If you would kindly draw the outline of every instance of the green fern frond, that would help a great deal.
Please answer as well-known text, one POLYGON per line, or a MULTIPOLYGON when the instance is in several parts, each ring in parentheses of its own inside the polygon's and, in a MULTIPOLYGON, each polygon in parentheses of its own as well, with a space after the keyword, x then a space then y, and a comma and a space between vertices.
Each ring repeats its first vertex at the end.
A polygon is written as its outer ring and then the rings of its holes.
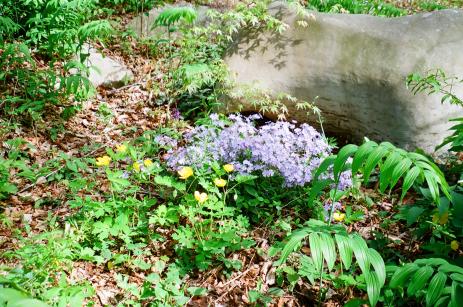
POLYGON ((207 85, 212 85, 214 82, 214 73, 207 64, 201 63, 194 64, 187 64, 180 67, 176 75, 183 85, 183 87, 188 93, 192 94, 207 85))
POLYGON ((172 8, 169 8, 162 11, 153 23, 152 28, 160 26, 169 27, 181 21, 191 24, 195 21, 197 17, 197 13, 193 8, 189 7, 176 7, 172 8))
POLYGON ((109 21, 105 20, 95 20, 87 23, 78 28, 78 34, 81 42, 84 42, 94 38, 106 36, 112 32, 113 30, 112 26, 110 25, 109 21))
POLYGON ((13 35, 16 32, 20 29, 20 26, 16 23, 10 18, 6 16, 0 16, 0 37, 13 35))

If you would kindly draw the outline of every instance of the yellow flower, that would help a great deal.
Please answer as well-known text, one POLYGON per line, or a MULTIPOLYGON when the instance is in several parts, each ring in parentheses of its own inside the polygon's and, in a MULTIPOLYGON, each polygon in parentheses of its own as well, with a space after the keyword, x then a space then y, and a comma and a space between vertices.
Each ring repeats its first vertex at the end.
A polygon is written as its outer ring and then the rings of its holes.
POLYGON ((188 178, 193 175, 193 169, 190 167, 184 167, 178 171, 178 173, 180 177, 180 179, 186 180, 188 178))
POLYGON ((224 187, 227 183, 227 181, 223 179, 219 178, 215 178, 217 179, 214 179, 214 184, 218 187, 224 187))
POLYGON ((439 224, 443 225, 447 223, 449 218, 449 212, 448 211, 444 212, 440 217, 439 220, 439 224))
POLYGON ((134 162, 132 166, 135 171, 138 172, 139 172, 141 167, 140 163, 136 162, 134 162))
POLYGON ((345 214, 343 213, 335 212, 333 215, 334 220, 338 222, 342 222, 345 218, 345 214))
POLYGON ((105 155, 104 156, 96 158, 96 165, 100 167, 103 166, 108 166, 110 163, 111 162, 111 158, 109 156, 105 155))
POLYGON ((234 171, 234 166, 231 164, 225 164, 223 167, 226 172, 229 173, 234 171))
POLYGON ((443 225, 447 223, 449 218, 449 213, 447 212, 449 211, 445 212, 441 215, 438 213, 436 213, 433 215, 432 222, 437 224, 438 222, 441 225, 443 225))
POLYGON ((451 249, 455 251, 457 251, 459 248, 459 243, 455 240, 453 240, 450 245, 451 249))
POLYGON ((200 191, 195 191, 194 194, 195 199, 200 203, 204 203, 208 198, 208 195, 207 194, 203 192, 203 193, 198 192, 200 191))
POLYGON ((116 148, 116 152, 121 153, 126 153, 127 151, 127 146, 124 144, 120 144, 122 145, 117 145, 116 148))
POLYGON ((147 167, 151 167, 149 166, 153 165, 153 161, 150 159, 145 159, 144 161, 144 165, 147 167))

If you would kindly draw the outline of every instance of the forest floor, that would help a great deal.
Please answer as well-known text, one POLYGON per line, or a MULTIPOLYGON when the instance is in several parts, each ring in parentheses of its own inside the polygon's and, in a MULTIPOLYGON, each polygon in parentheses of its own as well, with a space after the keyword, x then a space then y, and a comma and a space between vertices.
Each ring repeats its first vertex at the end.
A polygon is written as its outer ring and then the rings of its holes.
MULTIPOLYGON (((7 140, 20 139, 25 141, 17 148, 30 165, 36 165, 38 169, 46 168, 49 172, 41 173, 35 184, 12 172, 13 183, 18 187, 18 192, 7 200, 0 202, 7 223, 0 223, 0 252, 14 250, 19 246, 20 238, 42 233, 52 228, 65 228, 65 219, 74 213, 68 203, 70 195, 75 196, 66 182, 54 179, 66 166, 66 161, 61 158, 63 154, 75 158, 94 158, 105 154, 107 148, 114 148, 119 144, 134 140, 145 132, 168 126, 183 130, 191 129, 190 123, 180 120, 172 122, 166 115, 165 107, 152 104, 148 82, 159 80, 163 77, 152 72, 166 73, 166 68, 159 68, 155 58, 147 57, 144 46, 130 40, 131 55, 121 49, 122 42, 113 41, 109 46, 98 46, 103 53, 123 61, 134 73, 135 77, 132 83, 117 89, 99 88, 96 98, 85 102, 79 112, 68 121, 62 121, 57 113, 50 110, 41 121, 20 125, 11 122, 8 126, 0 127, 2 131, 0 153, 5 156, 11 148, 5 145, 7 140), (56 131, 51 139, 51 127, 55 127, 58 121, 64 125, 56 131), (50 161, 54 161, 54 167, 50 167, 50 161)), ((189 306, 237 306, 249 304, 248 292, 259 286, 258 281, 264 281, 262 292, 275 284, 275 270, 272 259, 266 256, 272 241, 285 238, 285 232, 277 230, 267 223, 253 229, 250 234, 256 243, 253 247, 230 255, 231 259, 242 261, 242 267, 229 275, 223 266, 214 267, 203 272, 197 271, 188 276, 185 283, 189 285, 209 289, 207 296, 191 298, 189 306)), ((385 240, 391 250, 399 250, 403 254, 416 256, 420 247, 411 239, 410 230, 402 224, 393 222, 385 231, 381 224, 395 214, 396 196, 381 196, 372 189, 362 189, 363 196, 371 200, 372 204, 368 208, 351 197, 351 204, 362 209, 365 219, 349 226, 351 230, 355 229, 367 239, 385 240)), ((95 306, 113 305, 127 298, 127 291, 118 286, 117 272, 129 276, 128 282, 142 287, 147 272, 124 266, 99 265, 85 261, 76 261, 67 272, 67 278, 73 282, 88 281, 96 291, 95 306)), ((274 306, 310 306, 317 289, 308 283, 300 282, 292 291, 288 291, 274 302, 274 306)), ((93 166, 80 175, 96 184, 92 192, 92 198, 103 200, 110 187, 105 175, 93 166)), ((345 292, 329 292, 326 306, 337 306, 355 296, 351 287, 345 292)), ((173 241, 163 241, 160 249, 163 253, 149 256, 146 261, 154 263, 157 258, 173 256, 173 241)), ((0 264, 13 267, 17 262, 11 259, 0 259, 0 264)), ((132 15, 119 16, 121 24, 126 24, 132 15)), ((413 203, 413 194, 402 203, 413 203)), ((284 215, 290 216, 296 213, 289 210, 284 215)), ((310 250, 302 251, 308 254, 310 250)))

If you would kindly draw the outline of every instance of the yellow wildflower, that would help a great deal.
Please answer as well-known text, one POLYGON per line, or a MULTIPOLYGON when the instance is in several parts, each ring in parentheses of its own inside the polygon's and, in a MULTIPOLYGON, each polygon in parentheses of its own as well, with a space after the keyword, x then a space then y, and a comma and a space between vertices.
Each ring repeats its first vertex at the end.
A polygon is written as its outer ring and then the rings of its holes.
POLYGON ((153 165, 153 161, 150 159, 145 159, 144 161, 144 165, 147 167, 151 167, 149 166, 153 165))
POLYGON ((180 179, 186 180, 188 178, 193 175, 193 169, 190 167, 184 167, 178 171, 178 173, 180 177, 180 179))
POLYGON ((103 166, 108 166, 110 163, 111 162, 111 158, 109 156, 105 155, 104 156, 96 158, 96 165, 100 167, 103 166))
POLYGON ((200 203, 204 203, 208 198, 208 195, 207 194, 203 192, 203 193, 198 192, 200 191, 195 191, 194 194, 195 199, 200 203))
POLYGON ((453 240, 450 244, 451 249, 455 251, 457 251, 459 248, 459 243, 455 240, 453 240))
POLYGON ((223 179, 219 178, 215 178, 217 179, 214 179, 214 184, 218 187, 224 187, 227 183, 227 181, 223 179))
POLYGON ((141 167, 140 163, 136 162, 134 162, 132 166, 135 171, 138 172, 139 172, 141 167))
POLYGON ((441 215, 438 213, 436 213, 433 215, 432 222, 437 224, 438 222, 441 225, 443 225, 447 223, 449 218, 449 213, 447 212, 449 211, 445 212, 441 215))
POLYGON ((226 172, 229 173, 234 171, 234 166, 231 164, 225 164, 223 167, 226 172))
POLYGON ((343 213, 335 212, 333 215, 334 220, 338 222, 342 222, 345 218, 345 214, 343 213))
POLYGON ((449 212, 448 211, 444 212, 440 217, 439 220, 439 224, 443 225, 447 223, 449 218, 449 212))
POLYGON ((116 152, 121 153, 126 153, 128 148, 127 147, 125 144, 120 144, 122 145, 117 145, 116 148, 116 152))

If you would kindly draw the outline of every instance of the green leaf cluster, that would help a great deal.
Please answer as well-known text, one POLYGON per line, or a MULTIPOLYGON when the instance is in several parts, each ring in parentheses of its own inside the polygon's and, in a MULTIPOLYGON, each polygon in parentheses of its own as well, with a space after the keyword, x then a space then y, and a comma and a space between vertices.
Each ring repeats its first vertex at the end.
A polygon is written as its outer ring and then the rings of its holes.
POLYGON ((420 301, 424 302, 426 306, 446 306, 455 307, 463 305, 463 268, 449 263, 445 260, 440 258, 430 258, 426 259, 419 259, 412 263, 408 263, 400 267, 391 267, 390 269, 393 273, 389 285, 390 289, 399 290, 407 297, 415 297, 420 301))
MULTIPOLYGON (((373 307, 378 302, 380 295, 381 288, 385 285, 386 273, 384 261, 377 251, 368 247, 364 239, 359 234, 348 234, 343 226, 337 225, 328 225, 320 221, 310 220, 305 227, 299 229, 290 236, 283 249, 280 258, 276 264, 281 265, 286 261, 291 253, 308 237, 311 258, 307 258, 304 265, 312 267, 310 271, 321 274, 326 268, 329 273, 334 269, 337 262, 343 270, 347 270, 351 269, 353 263, 356 263, 360 269, 365 280, 370 303, 373 307)), ((317 278, 316 274, 309 274, 309 279, 313 282, 317 278)))

